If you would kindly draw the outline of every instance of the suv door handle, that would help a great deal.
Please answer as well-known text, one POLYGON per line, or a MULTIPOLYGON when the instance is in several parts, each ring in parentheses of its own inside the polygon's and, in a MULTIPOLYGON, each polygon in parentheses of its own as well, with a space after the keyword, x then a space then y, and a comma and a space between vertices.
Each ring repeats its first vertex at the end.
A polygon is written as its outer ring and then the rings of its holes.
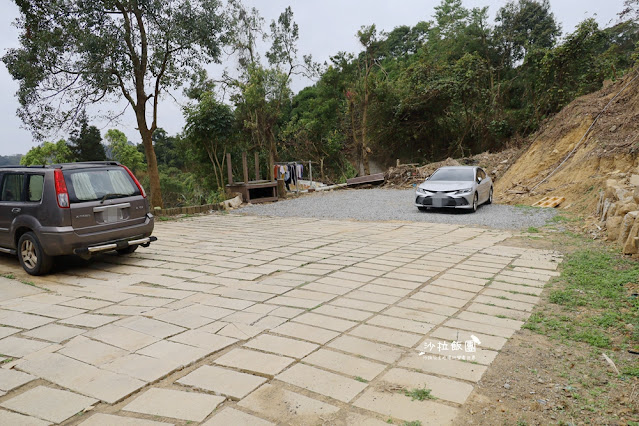
POLYGON ((14 208, 10 211, 12 211, 12 213, 16 214, 21 212, 21 208, 14 208))

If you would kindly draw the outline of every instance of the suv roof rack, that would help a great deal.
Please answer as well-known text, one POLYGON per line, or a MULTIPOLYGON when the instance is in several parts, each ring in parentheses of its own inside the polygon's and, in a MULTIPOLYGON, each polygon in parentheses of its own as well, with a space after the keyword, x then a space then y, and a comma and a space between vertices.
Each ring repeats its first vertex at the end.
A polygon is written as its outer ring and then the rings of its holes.
POLYGON ((48 165, 32 165, 28 166, 20 165, 8 165, 0 166, 0 169, 14 169, 53 168, 57 169, 68 168, 78 168, 90 166, 120 166, 121 163, 114 161, 87 161, 85 162, 59 163, 48 165))
POLYGON ((53 164, 49 167, 56 168, 73 168, 87 166, 118 166, 121 164, 116 161, 87 161, 85 162, 81 162, 63 163, 53 164))
POLYGON ((44 168, 47 166, 41 165, 32 165, 28 166, 20 165, 2 165, 1 167, 0 165, 0 169, 6 169, 10 168, 13 169, 20 168, 18 169, 31 168, 44 168))

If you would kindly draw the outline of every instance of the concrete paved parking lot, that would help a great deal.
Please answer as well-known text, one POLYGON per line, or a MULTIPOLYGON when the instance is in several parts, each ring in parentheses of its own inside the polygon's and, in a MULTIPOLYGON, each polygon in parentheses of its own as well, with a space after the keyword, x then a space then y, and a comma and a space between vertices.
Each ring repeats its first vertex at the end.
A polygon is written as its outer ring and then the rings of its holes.
POLYGON ((509 337, 521 327, 560 260, 555 253, 507 246, 510 232, 445 224, 338 221, 227 215, 218 214, 156 224, 157 243, 126 258, 107 254, 92 262, 59 267, 52 275, 40 279, 23 275, 15 258, 0 256, 0 272, 32 282, 35 286, 0 278, 0 354, 4 358, 0 374, 0 424, 151 425, 201 423, 208 425, 327 424, 374 425, 418 420, 425 424, 452 424, 458 412, 509 337))

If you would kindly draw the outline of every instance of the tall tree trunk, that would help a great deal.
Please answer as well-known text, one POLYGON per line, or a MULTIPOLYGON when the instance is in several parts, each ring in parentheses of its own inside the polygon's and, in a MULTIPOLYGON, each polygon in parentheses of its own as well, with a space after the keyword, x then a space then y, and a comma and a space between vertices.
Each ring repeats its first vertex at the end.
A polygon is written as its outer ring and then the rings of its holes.
POLYGON ((152 141, 152 132, 144 127, 139 126, 139 130, 141 135, 148 167, 148 173, 150 181, 150 201, 153 208, 158 207, 163 208, 163 203, 157 161, 157 160, 152 141))

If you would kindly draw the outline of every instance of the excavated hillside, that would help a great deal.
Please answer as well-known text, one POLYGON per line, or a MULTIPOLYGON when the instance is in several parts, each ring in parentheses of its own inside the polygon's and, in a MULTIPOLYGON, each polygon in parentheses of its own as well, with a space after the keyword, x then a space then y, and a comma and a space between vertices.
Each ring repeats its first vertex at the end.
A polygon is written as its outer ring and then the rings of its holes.
POLYGON ((565 197, 566 201, 559 206, 588 216, 602 213, 603 194, 613 181, 615 186, 628 187, 636 179, 633 175, 639 174, 639 84, 639 69, 631 72, 623 79, 614 83, 607 82, 600 91, 576 99, 551 119, 533 136, 531 145, 494 185, 499 202, 514 204, 532 204, 546 196, 565 197))

